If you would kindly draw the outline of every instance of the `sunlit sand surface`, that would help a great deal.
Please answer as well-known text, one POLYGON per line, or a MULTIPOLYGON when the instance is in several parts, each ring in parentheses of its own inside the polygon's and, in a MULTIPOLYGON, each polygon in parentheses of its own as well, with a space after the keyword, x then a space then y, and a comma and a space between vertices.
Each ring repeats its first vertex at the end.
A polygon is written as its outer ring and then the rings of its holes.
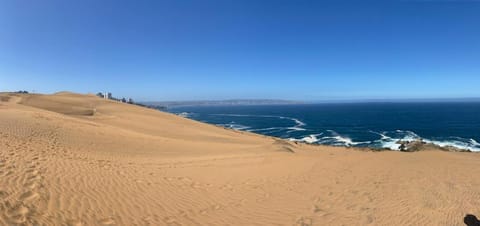
POLYGON ((102 99, 92 95, 84 95, 62 92, 54 95, 0 94, 0 225, 464 225, 463 218, 467 213, 480 214, 480 155, 473 153, 459 153, 430 150, 408 153, 390 151, 378 152, 357 149, 299 144, 249 133, 229 130, 149 109, 102 99))

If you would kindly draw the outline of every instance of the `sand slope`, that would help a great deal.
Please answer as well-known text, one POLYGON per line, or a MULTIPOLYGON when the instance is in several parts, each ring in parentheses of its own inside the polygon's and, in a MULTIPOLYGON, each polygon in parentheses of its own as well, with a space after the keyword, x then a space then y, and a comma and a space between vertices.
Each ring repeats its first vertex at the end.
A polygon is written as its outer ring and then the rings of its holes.
POLYGON ((92 96, 63 92, 53 95, 0 94, 0 225, 403 225, 463 225, 463 217, 467 212, 480 216, 480 181, 476 178, 480 173, 480 155, 473 153, 453 153, 432 150, 414 153, 386 152, 370 152, 351 149, 296 144, 257 135, 232 131, 149 109, 105 100, 92 96))

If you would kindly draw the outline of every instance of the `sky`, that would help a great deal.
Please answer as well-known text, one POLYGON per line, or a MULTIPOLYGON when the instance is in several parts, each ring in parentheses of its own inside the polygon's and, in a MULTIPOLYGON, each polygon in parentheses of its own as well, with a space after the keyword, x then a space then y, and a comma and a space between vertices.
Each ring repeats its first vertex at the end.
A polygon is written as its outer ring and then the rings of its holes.
POLYGON ((480 97, 480 1, 288 1, 278 0, 160 1, 85 0, 79 1, 50 0, 36 1, 0 0, 0 91, 26 90, 42 93, 52 93, 65 90, 82 93, 109 91, 118 97, 131 97, 139 101, 249 99, 327 100, 346 99, 445 98, 480 97))

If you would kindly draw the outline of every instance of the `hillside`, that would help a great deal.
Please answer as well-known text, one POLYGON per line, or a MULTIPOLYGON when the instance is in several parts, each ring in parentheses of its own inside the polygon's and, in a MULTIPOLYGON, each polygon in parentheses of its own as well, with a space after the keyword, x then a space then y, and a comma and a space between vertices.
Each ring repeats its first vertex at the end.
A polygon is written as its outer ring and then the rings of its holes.
POLYGON ((0 93, 0 225, 463 225, 463 218, 467 213, 480 214, 480 181, 474 179, 480 172, 480 155, 473 153, 457 153, 432 150, 410 153, 388 151, 376 152, 346 148, 298 144, 250 133, 233 131, 150 109, 102 99, 95 96, 63 92, 52 95, 0 93))

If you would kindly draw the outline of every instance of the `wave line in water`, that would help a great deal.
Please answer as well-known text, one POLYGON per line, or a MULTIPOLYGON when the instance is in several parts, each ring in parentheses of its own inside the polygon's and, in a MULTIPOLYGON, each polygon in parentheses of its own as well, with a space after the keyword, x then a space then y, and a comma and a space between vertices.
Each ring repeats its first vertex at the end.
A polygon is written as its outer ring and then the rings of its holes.
POLYGON ((311 134, 302 138, 298 139, 294 138, 288 138, 288 140, 293 141, 304 142, 312 144, 313 143, 317 143, 319 141, 318 136, 323 135, 323 133, 318 133, 320 134, 311 134))
MULTIPOLYGON (((253 128, 250 126, 242 125, 234 122, 217 125, 237 130, 245 130, 251 132, 257 132, 263 134, 284 133, 284 134, 288 140, 308 143, 313 144, 321 144, 341 146, 366 146, 374 148, 384 148, 392 150, 400 150, 403 142, 409 142, 420 141, 442 147, 451 147, 463 150, 467 150, 475 152, 480 152, 480 143, 472 138, 451 137, 445 138, 424 138, 412 131, 406 130, 398 130, 380 132, 369 130, 371 131, 365 131, 379 135, 378 139, 374 139, 369 141, 354 141, 349 137, 338 134, 335 130, 326 130, 330 135, 321 137, 324 133, 309 134, 301 137, 286 135, 296 132, 306 131, 308 129, 302 128, 307 124, 297 118, 274 115, 260 115, 238 114, 211 114, 211 115, 235 117, 275 118, 285 120, 289 120, 293 122, 294 126, 284 127, 253 128)), ((190 118, 193 113, 189 112, 182 112, 177 115, 190 118)))
POLYGON ((290 127, 286 127, 289 131, 286 132, 289 133, 290 133, 298 131, 306 131, 307 129, 301 127, 306 126, 306 123, 296 118, 282 116, 270 115, 258 115, 238 114, 211 114, 214 115, 220 116, 239 117, 248 117, 273 118, 289 120, 294 122, 296 124, 295 125, 290 127))
POLYGON ((405 142, 422 141, 428 144, 432 144, 441 147, 452 147, 463 150, 467 150, 476 152, 480 151, 480 145, 473 139, 468 139, 468 143, 465 138, 455 137, 451 137, 448 139, 427 139, 420 136, 412 131, 396 130, 393 132, 388 132, 388 131, 380 133, 372 131, 370 131, 381 136, 381 138, 377 140, 373 141, 373 143, 379 143, 381 148, 387 148, 393 150, 400 150, 401 145, 400 142, 405 142), (389 134, 396 137, 390 137, 385 134, 389 134))
POLYGON ((231 123, 221 124, 217 124, 217 125, 228 128, 236 130, 246 130, 250 128, 251 128, 251 127, 235 123, 236 122, 229 122, 231 123))
POLYGON ((266 128, 252 129, 250 129, 246 131, 253 132, 265 131, 278 130, 283 130, 287 128, 284 127, 270 127, 266 128))

